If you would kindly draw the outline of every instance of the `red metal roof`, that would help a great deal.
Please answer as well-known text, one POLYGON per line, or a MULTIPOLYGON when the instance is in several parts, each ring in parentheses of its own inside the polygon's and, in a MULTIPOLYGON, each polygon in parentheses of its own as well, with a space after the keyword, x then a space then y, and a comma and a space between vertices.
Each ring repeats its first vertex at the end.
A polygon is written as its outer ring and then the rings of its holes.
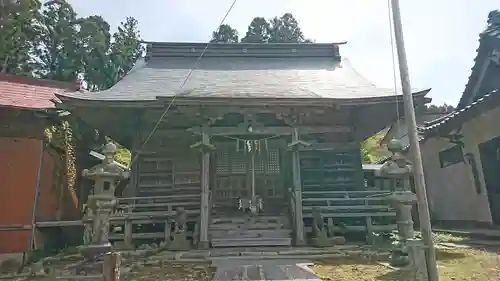
POLYGON ((39 109, 54 108, 55 106, 51 100, 57 100, 55 93, 74 92, 76 87, 74 83, 70 83, 55 81, 38 79, 29 77, 8 75, 0 73, 0 106, 9 107, 24 108, 39 109))

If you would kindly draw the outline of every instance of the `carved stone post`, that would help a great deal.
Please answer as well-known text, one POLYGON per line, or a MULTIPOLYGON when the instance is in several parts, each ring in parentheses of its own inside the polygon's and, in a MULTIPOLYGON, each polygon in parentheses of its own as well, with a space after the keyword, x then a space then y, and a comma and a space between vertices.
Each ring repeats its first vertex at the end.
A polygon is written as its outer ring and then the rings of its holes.
POLYGON ((114 193, 117 181, 128 178, 130 173, 116 164, 114 160, 116 152, 116 145, 109 143, 102 149, 102 154, 105 156, 101 163, 93 167, 89 170, 85 169, 81 175, 94 181, 93 194, 88 196, 87 206, 90 210, 92 215, 92 233, 90 243, 80 248, 83 255, 88 258, 92 259, 110 250, 111 246, 108 238, 109 234, 110 217, 117 203, 114 193))
POLYGON ((412 215, 411 210, 417 199, 415 194, 411 191, 410 184, 410 178, 412 174, 412 167, 410 162, 402 154, 403 148, 400 142, 396 140, 392 140, 388 145, 388 149, 392 154, 390 160, 385 163, 378 172, 380 176, 397 180, 401 183, 388 198, 392 205, 396 211, 396 220, 398 231, 399 240, 392 252, 391 261, 394 266, 403 266, 411 264, 417 280, 428 280, 427 274, 423 245, 420 241, 414 238, 414 233, 412 215))
POLYGON ((302 206, 302 186, 300 170, 300 166, 299 149, 305 146, 309 146, 310 144, 299 139, 299 134, 298 129, 294 127, 292 130, 292 142, 288 146, 292 152, 292 161, 293 183, 293 193, 295 205, 295 216, 294 220, 295 228, 295 244, 299 246, 305 244, 304 231, 303 217, 302 206))
POLYGON ((209 186, 210 178, 209 180, 210 164, 210 152, 216 148, 209 141, 210 137, 206 132, 206 128, 203 128, 202 133, 202 140, 199 142, 192 145, 191 144, 191 148, 195 148, 200 149, 202 157, 201 178, 201 190, 200 223, 198 246, 200 248, 209 248, 208 233, 210 210, 210 191, 209 186))

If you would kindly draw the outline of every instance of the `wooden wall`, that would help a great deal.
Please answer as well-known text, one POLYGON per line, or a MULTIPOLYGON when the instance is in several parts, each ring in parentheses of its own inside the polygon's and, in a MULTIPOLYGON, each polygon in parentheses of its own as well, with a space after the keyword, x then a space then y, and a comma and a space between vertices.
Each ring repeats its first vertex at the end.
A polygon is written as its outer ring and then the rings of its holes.
MULTIPOLYGON (((194 218, 198 216, 200 208, 201 164, 201 152, 189 148, 190 142, 187 140, 176 146, 171 143, 166 145, 161 144, 162 140, 158 139, 153 139, 142 152, 133 168, 135 168, 134 177, 130 184, 135 184, 135 195, 138 197, 145 197, 162 196, 162 199, 149 199, 144 201, 144 207, 135 208, 134 211, 163 211, 174 212, 178 207, 182 207, 190 213, 190 217, 194 218), (157 204, 156 208, 151 203, 157 204)), ((133 153, 134 157, 137 153, 133 153)))
MULTIPOLYGON (((0 225, 4 226, 15 225, 30 225, 31 223, 38 171, 40 163, 40 156, 42 152, 41 142, 44 136, 44 128, 45 122, 35 116, 33 112, 0 107, 0 168, 0 177, 1 181, 0 192, 0 225)), ((40 195, 36 214, 37 220, 54 220, 59 218, 70 219, 76 219, 80 217, 75 194, 65 187, 57 171, 57 167, 64 167, 58 152, 50 148, 45 147, 40 178, 40 195)), ((0 253, 22 252, 28 247, 30 231, 0 231, 0 253)))
MULTIPOLYGON (((32 213, 38 173, 41 149, 40 144, 41 140, 24 138, 0 138, 0 176, 2 183, 0 194, 0 225, 4 226, 11 225, 31 225, 32 213)), ((56 170, 60 157, 52 151, 45 149, 43 159, 40 182, 40 193, 36 215, 37 221, 57 220, 63 217, 67 219, 77 219, 79 215, 76 198, 71 192, 63 187, 57 177, 56 170)), ((0 253, 19 252, 23 251, 28 247, 30 230, 23 231, 0 231, 0 253)))

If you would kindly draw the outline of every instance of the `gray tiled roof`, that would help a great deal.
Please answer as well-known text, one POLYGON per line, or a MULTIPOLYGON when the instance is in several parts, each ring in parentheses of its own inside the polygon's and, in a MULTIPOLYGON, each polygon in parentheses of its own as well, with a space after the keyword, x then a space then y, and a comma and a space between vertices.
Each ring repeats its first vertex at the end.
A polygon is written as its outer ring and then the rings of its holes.
MULTIPOLYGON (((432 133, 439 129, 440 127, 457 119, 471 111, 485 105, 485 104, 489 103, 490 107, 495 107, 498 103, 498 99, 494 102, 493 98, 497 97, 500 92, 500 90, 496 90, 484 95, 480 98, 465 107, 460 109, 456 109, 452 112, 444 116, 428 122, 425 122, 424 126, 418 126, 419 142, 425 141, 430 137, 432 133)), ((403 145, 405 150, 410 148, 408 136, 406 131, 406 135, 399 139, 403 145)), ((390 157, 390 156, 379 159, 376 164, 382 164, 386 162, 390 157)), ((473 119, 476 115, 472 115, 468 117, 473 119)))
POLYGON ((392 90, 378 88, 356 72, 347 60, 339 61, 333 58, 317 57, 275 58, 254 58, 250 57, 238 58, 210 57, 202 59, 181 91, 180 86, 192 68, 196 66, 196 57, 164 57, 162 58, 152 58, 146 61, 140 61, 132 71, 112 88, 101 92, 75 93, 66 95, 75 98, 91 100, 125 101, 140 100, 153 100, 159 97, 168 97, 179 95, 190 97, 269 98, 277 99, 282 98, 298 98, 355 99, 390 96, 394 95, 392 90))
MULTIPOLYGON (((493 50, 500 48, 500 10, 494 10, 489 13, 487 22, 488 24, 484 31, 480 33, 479 40, 479 45, 474 63, 464 91, 457 107, 462 108, 466 106, 476 98, 478 98, 497 87, 489 87, 481 84, 476 93, 473 92, 476 87, 476 84, 480 82, 481 70, 485 61, 489 58, 493 50), (474 97, 471 95, 477 95, 474 97)), ((494 75, 492 79, 495 79, 496 75, 494 75)))
MULTIPOLYGON (((420 131, 423 132, 428 133, 439 128, 439 127, 452 121, 458 118, 467 113, 467 112, 487 103, 491 106, 496 106, 498 103, 493 102, 493 98, 497 97, 500 93, 500 90, 495 90, 491 92, 484 95, 468 105, 463 108, 457 109, 447 115, 443 117, 427 123, 426 122, 425 127, 420 128, 420 131)), ((474 116, 470 116, 473 118, 474 116)))

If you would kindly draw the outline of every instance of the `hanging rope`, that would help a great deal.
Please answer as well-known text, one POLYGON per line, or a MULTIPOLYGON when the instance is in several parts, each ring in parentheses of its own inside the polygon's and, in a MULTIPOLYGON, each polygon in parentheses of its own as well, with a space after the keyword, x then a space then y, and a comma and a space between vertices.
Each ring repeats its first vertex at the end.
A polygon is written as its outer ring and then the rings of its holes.
POLYGON ((387 0, 388 6, 388 17, 390 36, 390 43, 392 60, 393 80, 393 84, 394 90, 396 97, 396 112, 397 116, 396 131, 396 137, 399 133, 399 129, 400 115, 399 107, 398 90, 397 83, 396 62, 396 57, 394 49, 394 34, 392 18, 392 13, 391 0, 387 0))
POLYGON ((236 140, 236 149, 238 153, 239 151, 240 145, 239 147, 240 142, 244 143, 247 150, 249 152, 255 151, 256 149, 260 151, 262 150, 260 144, 263 140, 265 143, 265 147, 264 148, 267 152, 268 148, 268 144, 267 141, 273 139, 278 138, 281 136, 280 135, 276 135, 272 136, 258 139, 246 139, 234 137, 226 136, 220 136, 227 139, 236 140), (254 146, 252 146, 252 141, 254 144, 254 146))

